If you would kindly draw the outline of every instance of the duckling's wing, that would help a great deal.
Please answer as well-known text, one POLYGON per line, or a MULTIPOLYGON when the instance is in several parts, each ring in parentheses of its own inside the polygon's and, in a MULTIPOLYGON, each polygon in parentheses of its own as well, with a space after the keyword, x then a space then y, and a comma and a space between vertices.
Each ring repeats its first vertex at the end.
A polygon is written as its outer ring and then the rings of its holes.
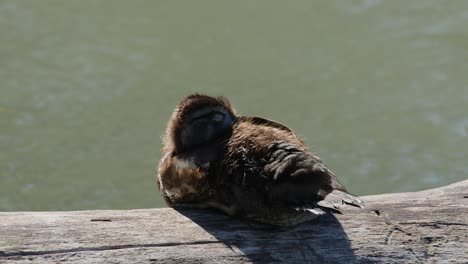
POLYGON ((344 187, 340 184, 333 172, 327 168, 319 157, 311 153, 300 138, 296 136, 292 130, 277 122, 258 117, 245 117, 238 117, 238 123, 235 124, 225 160, 229 166, 225 166, 241 188, 245 190, 255 189, 257 194, 262 194, 268 206, 286 205, 292 208, 317 208, 317 203, 325 199, 329 195, 338 199, 331 199, 335 202, 342 197, 341 201, 347 201, 353 204, 360 204, 357 198, 351 199, 344 187))
POLYGON ((364 204, 356 196, 349 194, 337 179, 334 173, 325 166, 320 158, 299 146, 293 143, 287 142, 276 142, 269 147, 269 161, 264 170, 269 175, 272 182, 269 192, 270 199, 285 202, 290 204, 308 207, 320 206, 338 210, 340 205, 347 204, 360 207, 364 204))

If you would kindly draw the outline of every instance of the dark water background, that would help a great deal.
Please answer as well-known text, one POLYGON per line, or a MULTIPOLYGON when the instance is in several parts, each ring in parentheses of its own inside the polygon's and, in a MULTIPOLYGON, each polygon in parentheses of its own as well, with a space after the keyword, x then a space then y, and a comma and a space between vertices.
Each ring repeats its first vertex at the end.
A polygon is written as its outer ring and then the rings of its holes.
POLYGON ((159 158, 160 138, 166 122, 178 99, 192 91, 228 96, 241 114, 258 115, 276 120, 288 125, 305 138, 307 142, 337 174, 350 191, 359 195, 418 190, 439 186, 468 178, 468 163, 465 156, 468 146, 468 0, 319 1, 120 1, 2 0, 0 8, 0 210, 62 210, 108 208, 139 208, 163 206, 154 181, 155 166, 159 158))

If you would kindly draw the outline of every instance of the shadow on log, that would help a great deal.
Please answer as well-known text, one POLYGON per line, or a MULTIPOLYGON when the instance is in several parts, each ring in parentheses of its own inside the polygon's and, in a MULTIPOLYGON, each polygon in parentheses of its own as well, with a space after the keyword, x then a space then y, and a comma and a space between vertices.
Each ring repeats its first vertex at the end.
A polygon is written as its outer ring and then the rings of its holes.
POLYGON ((62 212, 12 212, 0 213, 0 263, 62 262, 79 263, 217 263, 221 262, 236 263, 427 263, 468 263, 468 180, 444 187, 420 192, 377 195, 362 197, 366 204, 366 209, 349 208, 342 214, 329 214, 310 222, 291 228, 274 228, 231 218, 210 210, 175 210, 170 208, 131 210, 105 210, 62 212))
POLYGON ((245 261, 253 263, 272 263, 279 262, 283 263, 287 262, 294 263, 324 263, 329 262, 336 263, 338 262, 349 263, 357 262, 347 236, 337 218, 331 213, 309 222, 293 227, 285 227, 283 228, 257 224, 236 219, 232 219, 222 216, 213 222, 212 216, 207 218, 204 212, 184 209, 177 209, 180 213, 193 221, 231 250, 245 257, 245 261))

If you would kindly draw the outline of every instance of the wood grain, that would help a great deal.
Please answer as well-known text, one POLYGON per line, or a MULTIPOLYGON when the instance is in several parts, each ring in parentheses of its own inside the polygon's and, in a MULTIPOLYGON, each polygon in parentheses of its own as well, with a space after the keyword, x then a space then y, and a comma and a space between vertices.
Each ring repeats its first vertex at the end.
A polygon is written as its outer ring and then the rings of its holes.
POLYGON ((173 209, 169 208, 130 210, 109 210, 54 212, 0 212, 0 263, 182 263, 344 263, 468 263, 468 179, 445 187, 417 192, 376 195, 361 197, 367 205, 365 209, 349 208, 342 214, 328 214, 316 220, 291 228, 274 228, 231 218, 219 213, 208 210, 173 209))

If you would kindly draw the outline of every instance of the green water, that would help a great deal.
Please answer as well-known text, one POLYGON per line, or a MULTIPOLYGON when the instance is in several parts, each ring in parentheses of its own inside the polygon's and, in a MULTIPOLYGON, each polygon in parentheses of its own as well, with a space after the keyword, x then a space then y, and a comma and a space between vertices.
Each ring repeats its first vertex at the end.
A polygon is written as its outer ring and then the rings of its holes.
POLYGON ((360 195, 419 190, 443 185, 468 178, 468 163, 465 156, 468 146, 468 0, 335 1, 122 1, 2 0, 0 7, 0 210, 63 210, 109 208, 139 208, 163 206, 155 185, 154 176, 165 123, 179 98, 194 91, 229 97, 241 114, 258 115, 282 122, 306 138, 307 142, 337 174, 350 191, 360 195))

